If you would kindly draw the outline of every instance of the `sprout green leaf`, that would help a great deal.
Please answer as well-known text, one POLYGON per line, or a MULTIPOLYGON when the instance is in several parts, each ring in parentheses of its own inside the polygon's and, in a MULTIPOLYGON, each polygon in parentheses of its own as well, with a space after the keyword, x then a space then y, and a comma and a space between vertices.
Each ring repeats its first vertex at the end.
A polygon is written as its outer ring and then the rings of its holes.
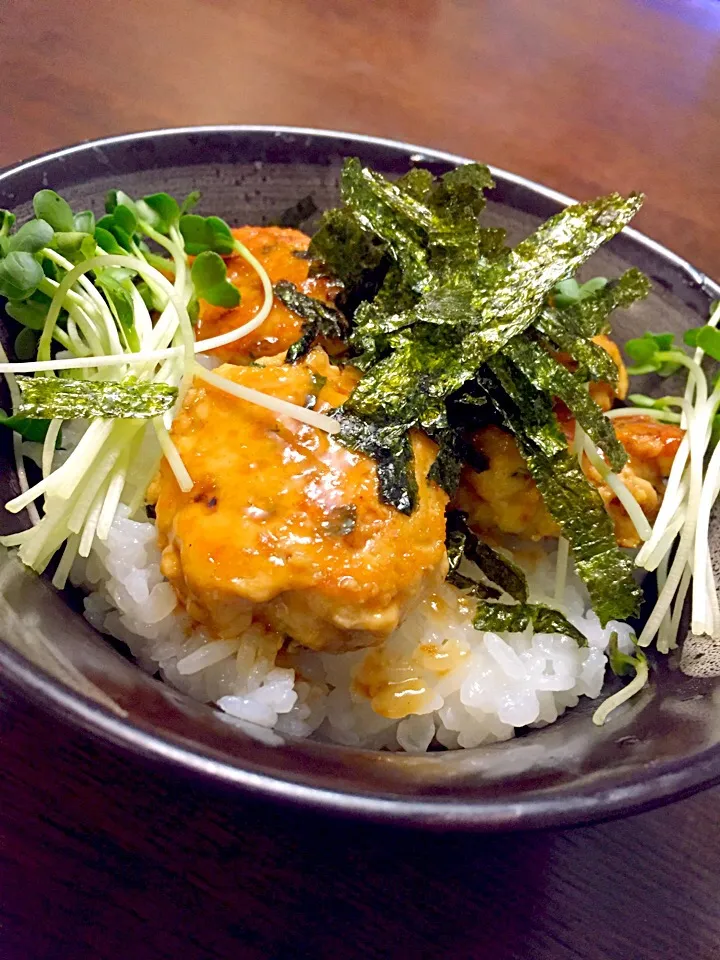
POLYGON ((118 255, 123 255, 127 253, 127 249, 121 246, 112 232, 101 225, 107 218, 102 218, 95 227, 94 236, 97 245, 106 253, 118 255))
POLYGON ((37 353, 38 337, 36 333, 29 327, 24 327, 15 338, 13 347, 15 356, 18 361, 27 361, 35 359, 37 353))
POLYGON ((96 221, 93 212, 89 210, 85 210, 75 214, 73 218, 73 230, 81 233, 92 234, 94 233, 96 221))
POLYGON ((625 346, 625 351, 634 362, 633 366, 628 367, 628 373, 634 375, 655 372, 664 377, 670 376, 678 370, 683 356, 674 344, 674 335, 670 333, 664 334, 654 334, 648 331, 642 337, 628 340, 625 346))
POLYGON ((111 269, 96 270, 96 284, 102 290, 123 333, 127 346, 131 350, 139 350, 139 341, 134 321, 134 309, 132 301, 132 285, 129 280, 118 271, 111 269))
POLYGON ((636 673, 638 665, 642 663, 647 663, 647 657, 643 650, 637 646, 636 640, 633 636, 634 649, 632 654, 625 653, 619 649, 618 636, 617 632, 613 631, 609 641, 608 656, 609 664, 612 671, 616 676, 621 677, 636 673))
POLYGON ((720 331, 713 327, 706 325, 699 330, 696 345, 715 360, 720 362, 720 331))
POLYGON ((607 330, 609 316, 615 309, 628 307, 647 296, 650 288, 648 278, 636 268, 630 268, 621 277, 593 290, 559 310, 560 315, 569 318, 575 327, 580 329, 587 337, 595 336, 607 330))
POLYGON ((0 238, 4 238, 8 236, 15 222, 16 218, 14 214, 9 211, 4 209, 0 209, 0 238))
POLYGON ((158 193, 143 197, 142 203, 151 211, 154 216, 154 222, 150 221, 152 226, 164 233, 168 232, 170 228, 178 223, 181 215, 181 209, 177 202, 173 197, 166 193, 158 193))
POLYGON ((201 191, 191 191, 183 201, 179 209, 179 215, 182 216, 189 213, 197 204, 201 198, 201 191))
POLYGON ((554 288, 551 295, 552 302, 558 307, 566 307, 577 303, 590 297, 607 286, 608 282, 607 278, 597 276, 581 285, 573 278, 560 281, 554 288))
POLYGON ((33 254, 38 252, 49 245, 53 239, 54 231, 51 225, 45 221, 35 219, 23 224, 14 234, 9 237, 8 246, 8 251, 26 252, 33 254))
POLYGON ((27 300, 37 289, 45 275, 41 266, 31 253, 22 251, 11 251, 0 263, 0 295, 5 297, 9 300, 27 300))
POLYGON ((114 209, 112 215, 115 227, 123 232, 123 235, 130 237, 136 232, 139 220, 137 208, 134 204, 132 207, 125 204, 117 204, 114 209))
POLYGON ((228 255, 233 253, 235 249, 235 241, 227 224, 221 218, 213 216, 205 217, 194 214, 185 214, 180 218, 179 227, 185 243, 186 252, 191 255, 197 255, 207 251, 212 251, 221 255, 228 255))
POLYGON ((54 191, 49 189, 42 189, 33 196, 33 206, 37 219, 46 221, 51 226, 53 230, 62 232, 73 231, 75 227, 73 211, 68 203, 54 191))
POLYGON ((49 297, 37 290, 31 297, 23 301, 8 301, 5 306, 6 313, 13 319, 32 330, 42 330, 51 301, 49 297))
MULTIPOLYGON (((133 251, 133 238, 118 222, 113 215, 106 215, 100 219, 97 223, 95 231, 95 237, 99 245, 104 249, 107 248, 103 244, 107 242, 105 234, 110 234, 113 238, 115 242, 115 247, 122 255, 133 251)), ((114 250, 107 249, 106 252, 116 252, 114 250)))
POLYGON ((219 253, 207 250, 199 254, 193 263, 191 270, 191 277, 196 295, 214 305, 232 309, 240 303, 240 294, 238 290, 227 278, 227 268, 219 253))
POLYGON ((45 439, 50 423, 50 419, 31 419, 20 416, 12 415, 8 415, 2 410, 0 410, 0 425, 14 431, 30 442, 42 443, 45 439))

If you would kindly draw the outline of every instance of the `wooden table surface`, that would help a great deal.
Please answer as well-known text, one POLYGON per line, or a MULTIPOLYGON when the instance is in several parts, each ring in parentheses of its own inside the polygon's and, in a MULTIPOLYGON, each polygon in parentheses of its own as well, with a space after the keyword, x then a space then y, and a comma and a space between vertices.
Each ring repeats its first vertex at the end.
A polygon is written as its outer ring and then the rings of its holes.
MULTIPOLYGON (((56 722, 5 690, 0 710, 0 958, 11 960, 103 958, 489 957, 495 960, 652 960, 720 956, 718 790, 630 820, 565 832, 491 837, 428 836, 317 819, 283 809, 264 809, 148 768, 56 722)), ((581 197, 612 189, 642 188, 649 196, 638 225, 716 277, 720 272, 720 2, 713 0, 443 0, 236 0, 6 0, 0 7, 0 51, 2 55, 0 164, 74 141, 141 128, 213 122, 279 123, 344 129, 410 140, 483 159, 581 197)))

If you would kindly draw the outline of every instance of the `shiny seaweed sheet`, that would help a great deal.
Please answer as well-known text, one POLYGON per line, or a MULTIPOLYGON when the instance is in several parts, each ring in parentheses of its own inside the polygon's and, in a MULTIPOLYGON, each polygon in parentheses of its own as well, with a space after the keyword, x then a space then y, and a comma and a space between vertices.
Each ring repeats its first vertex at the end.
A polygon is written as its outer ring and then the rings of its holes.
POLYGON ((402 426, 372 424, 354 416, 343 408, 339 408, 332 414, 340 423, 341 429, 337 439, 351 449, 364 453, 376 460, 380 499, 407 515, 411 514, 416 504, 418 488, 415 474, 413 452, 408 433, 402 426))
POLYGON ((148 383, 131 376, 122 381, 90 381, 50 376, 34 377, 18 376, 17 381, 21 391, 21 397, 17 416, 36 419, 115 418, 149 418, 157 416, 172 408, 178 393, 177 388, 163 383, 148 383))
POLYGON ((552 410, 558 397, 564 401, 616 470, 627 460, 610 424, 585 390, 588 376, 615 384, 618 372, 609 355, 589 339, 605 328, 610 312, 647 294, 648 280, 632 269, 616 281, 599 281, 577 287, 576 296, 558 295, 558 288, 603 244, 627 224, 641 205, 642 196, 614 194, 564 209, 511 250, 504 246, 504 232, 481 227, 478 220, 491 179, 487 169, 473 163, 436 180, 426 171, 414 170, 394 183, 348 159, 341 178, 342 208, 326 213, 310 253, 346 285, 338 305, 354 323, 348 346, 364 376, 337 415, 342 421, 341 441, 376 458, 382 498, 405 512, 412 511, 417 491, 407 430, 418 425, 439 443, 439 453, 429 475, 452 494, 469 450, 463 428, 471 425, 462 414, 486 416, 481 400, 490 397, 497 416, 513 433, 550 511, 572 545, 574 558, 602 620, 634 614, 639 593, 631 578, 631 564, 616 546, 611 522, 596 491, 583 475, 552 410), (569 371, 553 354, 560 349, 578 365, 569 371))
POLYGON ((637 615, 642 594, 633 577, 633 562, 617 547, 612 520, 605 510, 601 497, 584 475, 576 457, 569 451, 551 408, 543 407, 541 392, 532 393, 532 384, 513 374, 510 364, 496 357, 492 373, 486 372, 479 381, 505 425, 514 435, 521 453, 550 513, 560 527, 564 537, 569 541, 578 573, 587 586, 593 607, 603 624, 612 619, 625 619, 637 615))
MULTIPOLYGON (((451 510, 447 516, 447 536, 449 563, 449 580, 457 574, 461 560, 465 558, 477 566, 485 578, 515 600, 522 602, 527 601, 528 591, 527 583, 524 573, 516 564, 481 541, 468 527, 466 514, 457 510, 451 510)), ((465 581, 471 578, 463 577, 465 581)))
POLYGON ((291 310, 304 320, 303 330, 299 339, 289 347, 286 356, 286 362, 293 363, 305 356, 319 337, 343 339, 349 334, 349 323, 340 311, 318 299, 310 297, 298 290, 296 286, 288 281, 280 281, 274 285, 274 294, 291 310))
POLYGON ((548 346, 565 353, 578 364, 578 375, 581 380, 591 380, 608 383, 615 387, 618 381, 619 372, 614 360, 606 350, 592 340, 585 337, 581 330, 568 313, 547 308, 538 315, 532 326, 548 340, 548 346))
POLYGON ((517 337, 508 343, 505 354, 520 371, 542 392, 560 399, 565 403, 579 424, 606 456, 613 470, 620 471, 627 461, 627 453, 617 438, 612 424, 589 394, 582 380, 550 354, 541 344, 529 337, 517 337))
POLYGON ((402 333, 389 337, 391 353, 369 369, 350 399, 349 406, 356 415, 376 420, 390 420, 425 424, 429 413, 434 420, 436 406, 473 376, 482 363, 506 346, 509 340, 523 332, 534 320, 556 282, 578 268, 605 241, 627 224, 642 202, 636 195, 625 199, 614 194, 587 204, 574 205, 553 217, 507 255, 480 269, 460 273, 427 293, 403 318, 402 333))
POLYGON ((588 646, 587 639, 561 612, 542 604, 519 603, 515 604, 504 604, 480 599, 477 604, 474 620, 474 625, 476 629, 501 633, 507 632, 514 633, 522 632, 530 625, 535 633, 559 633, 575 639, 579 646, 588 646))

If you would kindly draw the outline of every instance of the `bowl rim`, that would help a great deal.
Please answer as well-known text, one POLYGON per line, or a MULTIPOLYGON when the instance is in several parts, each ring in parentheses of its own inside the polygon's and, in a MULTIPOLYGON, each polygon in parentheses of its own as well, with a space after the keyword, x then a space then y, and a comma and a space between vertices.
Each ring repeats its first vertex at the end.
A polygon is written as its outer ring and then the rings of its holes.
MULTIPOLYGON (((623 776, 617 783, 574 796, 534 795, 515 800, 461 801, 446 797, 419 800, 403 795, 371 796, 300 783, 233 765, 211 748, 200 749, 116 715, 102 705, 51 676, 0 638, 0 675, 36 705, 105 742, 109 741, 129 754, 169 764, 177 770, 194 773, 219 785, 241 788, 249 797, 268 798, 318 811, 367 820, 437 829, 469 829, 496 831, 578 825, 637 813, 695 793, 720 781, 720 743, 688 757, 654 764, 651 776, 645 771, 623 776)), ((70 158, 77 153, 168 136, 228 133, 309 137, 399 149, 416 159, 460 164, 472 162, 464 156, 392 139, 341 131, 290 126, 227 124, 211 124, 151 129, 83 141, 14 163, 0 170, 0 185, 17 173, 54 160, 70 158)), ((645 249, 663 257, 709 296, 720 299, 720 285, 679 255, 632 227, 622 232, 645 249)), ((490 164, 490 171, 505 181, 530 190, 550 200, 565 205, 576 202, 566 194, 490 164)))

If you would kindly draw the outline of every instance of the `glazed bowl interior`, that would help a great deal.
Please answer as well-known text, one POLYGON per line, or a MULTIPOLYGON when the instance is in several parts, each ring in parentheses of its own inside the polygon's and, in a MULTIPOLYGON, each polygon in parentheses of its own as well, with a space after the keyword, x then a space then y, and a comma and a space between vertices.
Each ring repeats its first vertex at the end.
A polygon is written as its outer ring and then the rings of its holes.
MULTIPOLYGON (((0 667, 4 683, 16 685, 52 711, 125 748, 247 791, 331 811, 414 824, 500 829, 576 823, 640 809, 693 791, 720 778, 720 682, 685 677, 673 658, 656 660, 649 687, 600 729, 591 723, 593 704, 586 701, 551 726, 499 744, 462 751, 411 755, 377 752, 286 738, 253 725, 241 723, 190 699, 142 672, 93 630, 65 598, 4 553, 0 567, 0 667)), ((179 196, 201 189, 199 212, 220 214, 233 224, 278 222, 283 212, 309 194, 320 210, 337 202, 337 176, 344 156, 354 155, 386 174, 399 175, 416 163, 442 174, 462 159, 398 143, 324 132, 233 127, 174 130, 137 134, 86 144, 20 164, 0 175, 0 206, 12 209, 21 220, 30 216, 33 192, 47 185, 63 193, 75 208, 101 211, 105 192, 114 187, 136 196, 163 190, 179 196)), ((653 295, 618 318, 615 335, 622 341, 647 329, 677 331, 702 323, 718 288, 680 259, 629 230, 593 257, 587 273, 614 276, 634 264, 653 278, 653 295)), ((539 220, 557 211, 568 199, 511 175, 496 170, 496 184, 484 221, 506 227, 514 241, 531 231, 539 220)), ((0 492, 4 501, 18 492, 7 433, 0 438, 0 492)), ((2 533, 18 529, 19 518, 1 514, 2 533)), ((718 525, 715 521, 712 540, 717 553, 718 525)))

